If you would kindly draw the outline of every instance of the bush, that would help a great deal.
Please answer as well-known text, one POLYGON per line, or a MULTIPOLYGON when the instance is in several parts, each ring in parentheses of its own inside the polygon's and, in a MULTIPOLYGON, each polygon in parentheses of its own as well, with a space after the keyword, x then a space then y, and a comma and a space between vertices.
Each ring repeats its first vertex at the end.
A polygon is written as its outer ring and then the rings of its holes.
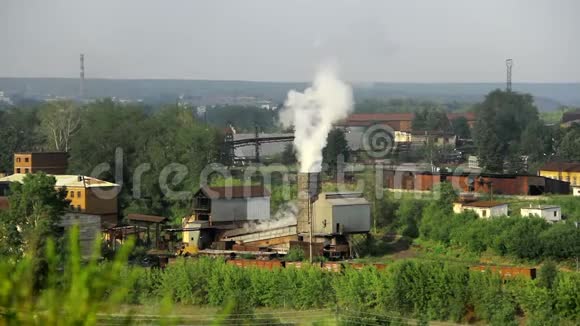
POLYGON ((285 261, 294 262, 298 261, 302 261, 305 259, 305 255, 304 251, 300 248, 291 248, 285 256, 284 259, 285 261))

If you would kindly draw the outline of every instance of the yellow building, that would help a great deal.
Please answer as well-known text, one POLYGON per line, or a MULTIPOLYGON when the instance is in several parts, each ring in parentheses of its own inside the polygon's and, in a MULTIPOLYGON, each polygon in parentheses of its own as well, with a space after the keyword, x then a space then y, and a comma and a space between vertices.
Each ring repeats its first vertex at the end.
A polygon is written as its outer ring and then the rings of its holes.
MULTIPOLYGON (((70 202, 70 211, 82 213, 86 214, 99 215, 104 226, 116 224, 118 211, 117 195, 121 187, 117 184, 86 176, 68 175, 52 175, 56 180, 55 188, 60 189, 66 189, 67 193, 67 198, 70 202)), ((0 179, 0 183, 22 182, 26 174, 14 174, 0 179)))
POLYGON ((551 162, 546 164, 539 169, 539 175, 545 177, 559 180, 569 182, 573 186, 580 186, 580 163, 566 162, 551 162))

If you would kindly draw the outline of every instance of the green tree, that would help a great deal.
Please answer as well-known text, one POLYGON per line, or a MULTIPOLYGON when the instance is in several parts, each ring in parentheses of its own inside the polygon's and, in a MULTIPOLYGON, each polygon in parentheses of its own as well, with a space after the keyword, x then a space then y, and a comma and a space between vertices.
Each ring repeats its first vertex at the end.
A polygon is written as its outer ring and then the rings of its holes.
POLYGON ((460 138, 463 139, 470 139, 471 137, 471 129, 466 118, 464 117, 459 117, 452 120, 451 121, 452 128, 455 135, 460 138))
POLYGON ((414 118, 412 122, 412 127, 413 131, 449 131, 451 127, 446 111, 440 108, 425 108, 416 112, 414 118))
POLYGON ((0 172, 12 172, 13 168, 13 153, 21 151, 29 151, 36 150, 42 147, 43 140, 38 133, 38 129, 37 108, 33 107, 29 108, 13 108, 0 112, 0 146, 0 172))
POLYGON ((574 125, 567 130, 564 135, 559 145, 558 152, 558 157, 563 160, 574 161, 580 161, 580 125, 574 125))
POLYGON ((546 126, 540 121, 536 121, 529 124, 522 132, 520 143, 521 152, 528 156, 528 161, 531 163, 542 163, 553 153, 552 132, 551 128, 546 126))
POLYGON ((495 90, 488 94, 483 102, 478 105, 476 110, 477 116, 476 124, 473 132, 473 136, 477 149, 478 156, 480 164, 484 170, 495 172, 503 172, 503 167, 504 159, 510 148, 510 144, 519 143, 523 132, 530 124, 535 123, 539 120, 537 108, 533 105, 533 97, 528 94, 521 94, 514 92, 508 92, 499 90, 495 90))
POLYGON ((25 176, 22 183, 12 183, 9 198, 10 207, 8 213, 3 214, 4 234, 2 247, 11 246, 11 254, 15 257, 20 257, 23 253, 42 252, 46 239, 51 238, 56 239, 60 234, 61 229, 59 223, 65 209, 70 204, 66 199, 66 189, 55 190, 56 179, 43 173, 37 174, 29 174, 25 176))
POLYGON ((327 143, 323 151, 323 163, 328 165, 328 175, 336 175, 337 171, 343 169, 344 163, 348 161, 349 157, 349 148, 344 131, 339 128, 335 128, 329 132, 327 139, 327 143))
POLYGON ((81 120, 79 108, 71 101, 57 101, 48 103, 39 110, 38 114, 40 122, 40 131, 44 136, 47 141, 47 149, 51 150, 68 152, 71 143, 72 137, 78 130, 80 127, 81 120))
POLYGON ((297 160, 296 158, 296 154, 293 143, 289 143, 285 145, 284 150, 281 157, 282 164, 287 165, 291 165, 296 164, 297 160))

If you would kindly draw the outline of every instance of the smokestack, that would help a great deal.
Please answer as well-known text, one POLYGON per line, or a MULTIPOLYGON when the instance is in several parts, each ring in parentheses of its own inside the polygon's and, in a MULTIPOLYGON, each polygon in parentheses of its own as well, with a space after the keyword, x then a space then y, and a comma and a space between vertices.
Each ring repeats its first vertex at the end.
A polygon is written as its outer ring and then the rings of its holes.
POLYGON ((321 188, 321 182, 320 173, 304 173, 300 172, 297 176, 298 194, 298 207, 297 230, 298 234, 308 234, 310 231, 310 223, 312 216, 312 205, 319 195, 321 188))

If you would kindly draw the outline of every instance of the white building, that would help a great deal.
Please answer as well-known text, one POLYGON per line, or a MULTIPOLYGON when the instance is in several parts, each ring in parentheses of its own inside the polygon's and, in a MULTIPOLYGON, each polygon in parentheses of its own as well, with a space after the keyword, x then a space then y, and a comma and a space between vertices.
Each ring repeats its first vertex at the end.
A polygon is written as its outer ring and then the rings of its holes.
POLYGON ((576 186, 572 186, 572 192, 574 196, 580 196, 580 185, 576 186))
POLYGON ((533 206, 531 205, 528 207, 521 208, 520 213, 522 217, 529 217, 535 215, 544 219, 549 222, 554 222, 561 221, 562 217, 561 214, 561 210, 560 206, 548 205, 537 205, 533 206))
POLYGON ((497 202, 491 201, 474 201, 476 202, 464 203, 454 203, 453 209, 455 213, 461 213, 470 210, 474 212, 481 218, 485 218, 501 216, 508 216, 508 204, 504 203, 497 202))

